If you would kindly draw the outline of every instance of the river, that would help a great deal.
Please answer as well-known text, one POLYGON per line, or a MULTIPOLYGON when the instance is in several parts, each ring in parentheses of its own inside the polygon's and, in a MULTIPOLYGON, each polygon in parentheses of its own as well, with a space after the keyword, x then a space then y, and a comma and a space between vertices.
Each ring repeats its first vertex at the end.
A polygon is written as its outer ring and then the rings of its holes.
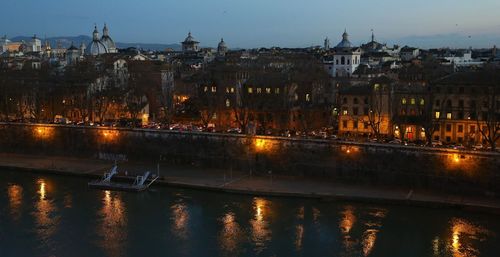
POLYGON ((414 207, 344 202, 324 202, 306 199, 244 196, 164 187, 154 187, 148 192, 134 193, 102 191, 87 188, 87 178, 48 175, 11 171, 0 171, 0 257, 35 256, 45 257, 52 256, 62 257, 95 256, 111 257, 126 256, 361 256, 403 256, 407 257, 438 256, 500 256, 500 220, 498 216, 442 208, 436 209, 414 207))

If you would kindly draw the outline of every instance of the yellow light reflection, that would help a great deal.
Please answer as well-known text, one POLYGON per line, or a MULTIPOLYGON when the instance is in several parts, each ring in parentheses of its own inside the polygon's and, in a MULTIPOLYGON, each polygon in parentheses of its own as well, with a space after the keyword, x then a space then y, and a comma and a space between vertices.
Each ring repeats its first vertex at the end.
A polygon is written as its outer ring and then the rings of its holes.
POLYGON ((351 230, 356 222, 355 209, 353 206, 348 205, 344 209, 340 214, 341 220, 340 218, 339 227, 342 234, 342 243, 347 255, 351 255, 353 254, 354 246, 357 245, 358 241, 350 235, 351 230))
POLYGON ((243 240, 243 232, 239 225, 236 221, 235 214, 231 212, 227 212, 221 220, 223 226, 219 238, 220 244, 223 251, 229 256, 234 256, 238 255, 238 250, 240 249, 239 245, 243 240))
POLYGON ((54 133, 54 128, 50 127, 47 127, 40 126, 36 127, 33 127, 33 132, 35 136, 41 139, 52 138, 54 133))
POLYGON ((23 193, 23 189, 21 186, 17 185, 9 185, 8 187, 8 191, 9 203, 11 215, 14 220, 19 220, 19 219, 21 215, 21 209, 23 193))
POLYGON ((256 152, 269 152, 273 150, 273 145, 271 140, 259 138, 254 140, 254 147, 256 152))
POLYGON ((188 235, 188 230, 189 214, 186 203, 181 202, 176 204, 171 207, 173 224, 172 228, 173 232, 173 234, 177 236, 182 239, 187 239, 188 235))
POLYGON ((100 235, 104 236, 101 246, 107 252, 108 256, 123 256, 124 254, 127 237, 127 232, 126 230, 127 222, 125 214, 125 208, 120 193, 111 192, 106 190, 102 199, 103 205, 100 212, 101 221, 99 225, 100 235))
POLYGON ((106 130, 101 130, 100 132, 102 140, 110 142, 113 141, 117 140, 119 137, 119 131, 117 130, 104 129, 106 130))
POLYGON ((298 223, 295 228, 296 231, 295 232, 296 236, 295 243, 296 250, 299 251, 302 249, 304 232, 304 227, 303 223, 304 217, 304 210, 305 210, 304 206, 303 206, 299 208, 299 209, 296 216, 299 221, 299 225, 298 223))
POLYGON ((255 214, 252 220, 250 220, 251 228, 251 236, 252 240, 255 244, 257 246, 258 252, 265 248, 265 243, 271 239, 271 232, 269 228, 269 222, 266 221, 266 219, 269 214, 269 207, 270 203, 268 200, 261 198, 254 198, 253 205, 254 210, 255 214))
POLYGON ((375 244, 376 239, 377 237, 378 229, 367 229, 363 235, 363 242, 362 240, 363 247, 363 252, 364 256, 368 256, 371 252, 375 244))
POLYGON ((52 200, 48 199, 47 195, 50 190, 50 187, 44 179, 40 179, 36 181, 38 188, 39 200, 35 204, 35 211, 33 214, 35 217, 36 229, 37 233, 41 240, 48 240, 56 230, 58 222, 58 217, 53 217, 51 213, 56 212, 56 207, 52 200))
POLYGON ((451 221, 451 237, 450 248, 452 253, 454 257, 458 257, 479 256, 480 254, 479 250, 473 245, 474 241, 483 241, 490 232, 486 229, 481 227, 473 224, 463 219, 456 218, 451 221))

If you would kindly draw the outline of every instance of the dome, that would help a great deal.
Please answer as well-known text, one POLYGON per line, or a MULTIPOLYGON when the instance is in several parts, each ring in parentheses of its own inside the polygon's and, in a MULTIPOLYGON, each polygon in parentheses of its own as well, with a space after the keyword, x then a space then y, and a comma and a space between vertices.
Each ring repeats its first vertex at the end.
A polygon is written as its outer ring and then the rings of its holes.
POLYGON ((105 23, 103 30, 103 35, 101 39, 101 42, 105 45, 109 52, 112 50, 116 49, 116 46, 114 42, 109 35, 109 31, 106 24, 105 23))
POLYGON ((71 46, 66 50, 69 51, 78 51, 78 48, 75 47, 72 41, 71 46))
POLYGON ((86 49, 87 56, 88 55, 92 55, 94 56, 108 53, 108 51, 106 47, 99 39, 99 34, 96 26, 93 33, 93 39, 89 44, 86 49))
POLYGON ((341 42, 337 44, 336 48, 351 48, 352 46, 351 42, 348 39, 348 35, 346 31, 345 30, 342 36, 342 40, 341 42))
POLYGON ((218 49, 227 49, 227 46, 223 39, 224 38, 222 38, 218 45, 218 49))
POLYGON ((189 32, 187 37, 185 38, 184 42, 186 43, 190 43, 195 42, 193 43, 197 43, 199 42, 195 41, 193 36, 192 36, 191 32, 189 32))

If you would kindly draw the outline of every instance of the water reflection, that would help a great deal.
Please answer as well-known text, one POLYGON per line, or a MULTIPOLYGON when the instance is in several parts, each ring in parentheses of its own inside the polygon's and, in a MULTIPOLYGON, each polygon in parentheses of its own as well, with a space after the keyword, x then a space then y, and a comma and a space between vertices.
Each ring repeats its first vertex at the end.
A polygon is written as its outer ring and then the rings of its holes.
POLYGON ((47 240, 51 237, 56 230, 58 222, 58 217, 53 214, 57 212, 56 207, 52 199, 47 199, 47 195, 50 190, 49 184, 43 179, 38 179, 36 183, 38 188, 38 199, 35 204, 35 211, 33 214, 35 218, 36 224, 36 229, 37 233, 41 240, 48 244, 47 240))
POLYGON ((22 203, 23 191, 22 187, 18 185, 9 185, 8 188, 8 193, 10 212, 13 220, 19 220, 19 219, 21 215, 21 207, 22 203))
POLYGON ((382 225, 382 220, 386 215, 386 210, 382 209, 374 209, 369 211, 365 218, 360 214, 358 219, 356 216, 356 210, 352 205, 347 205, 340 213, 339 229, 341 230, 342 241, 344 252, 341 256, 369 256, 375 245, 377 239, 377 235, 382 225), (362 232, 360 236, 358 231, 362 232), (358 229, 353 229, 357 226, 358 229))
POLYGON ((171 207, 173 224, 172 229, 173 234, 182 239, 187 239, 188 237, 188 230, 189 214, 187 206, 184 202, 180 202, 175 204, 171 207))
POLYGON ((233 256, 237 255, 240 243, 242 242, 243 232, 240 226, 236 221, 235 213, 229 212, 222 217, 221 221, 223 226, 220 234, 219 239, 222 251, 228 256, 233 256))
POLYGON ((381 219, 386 217, 386 210, 380 209, 375 209, 377 210, 372 210, 369 214, 370 218, 371 219, 364 224, 367 228, 363 234, 363 239, 362 243, 363 249, 363 254, 364 256, 368 256, 371 252, 372 251, 374 246, 375 246, 375 242, 377 238, 377 234, 379 231, 382 225, 382 223, 381 219))
POLYGON ((451 243, 450 248, 452 253, 454 257, 462 257, 479 256, 479 250, 473 246, 477 245, 477 241, 481 241, 485 240, 489 232, 485 228, 475 225, 464 219, 455 218, 450 221, 451 229, 451 243))
POLYGON ((255 213, 253 218, 250 220, 251 230, 251 238, 254 243, 256 247, 257 252, 259 252, 265 248, 266 244, 271 238, 271 231, 269 228, 269 222, 265 220, 269 214, 269 210, 270 203, 268 200, 261 198, 254 198, 253 203, 253 208, 255 213))
POLYGON ((125 214, 125 208, 120 193, 111 192, 107 190, 103 192, 103 205, 100 214, 102 221, 99 228, 100 233, 103 237, 103 241, 101 245, 109 256, 124 256, 124 248, 126 244, 127 234, 126 228, 127 222, 125 214))
POLYGON ((295 238, 295 246, 297 251, 299 251, 302 249, 304 232, 304 224, 303 226, 304 218, 304 206, 303 206, 299 208, 296 218, 297 218, 299 222, 300 223, 296 225, 295 230, 296 237, 295 238))

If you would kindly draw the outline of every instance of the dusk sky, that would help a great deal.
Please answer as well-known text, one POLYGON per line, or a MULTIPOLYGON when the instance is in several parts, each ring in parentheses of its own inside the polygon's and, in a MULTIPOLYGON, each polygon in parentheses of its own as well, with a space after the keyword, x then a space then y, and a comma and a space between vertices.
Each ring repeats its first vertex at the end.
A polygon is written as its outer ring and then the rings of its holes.
POLYGON ((417 1, 373 0, 349 1, 321 0, 140 0, 87 0, 83 1, 67 0, 1 0, 0 33, 10 37, 36 34, 41 37, 90 35, 96 22, 101 30, 103 23, 108 23, 111 35, 116 42, 167 43, 178 43, 184 39, 188 31, 204 46, 215 46, 222 36, 230 47, 250 48, 263 46, 302 47, 321 44, 326 35, 331 39, 331 44, 335 45, 340 39, 342 32, 346 28, 353 43, 358 44, 370 40, 370 29, 374 30, 378 41, 390 44, 410 44, 422 47, 439 47, 443 46, 460 47, 489 47, 500 44, 500 0, 494 0, 423 0, 417 1))

